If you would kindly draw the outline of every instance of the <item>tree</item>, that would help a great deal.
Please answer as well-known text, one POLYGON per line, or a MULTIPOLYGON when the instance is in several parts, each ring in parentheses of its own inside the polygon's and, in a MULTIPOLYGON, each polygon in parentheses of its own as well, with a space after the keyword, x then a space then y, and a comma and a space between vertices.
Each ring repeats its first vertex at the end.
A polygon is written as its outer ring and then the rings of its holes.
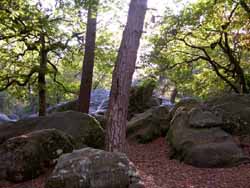
POLYGON ((46 49, 45 35, 42 32, 40 35, 40 39, 41 47, 39 52, 40 58, 40 63, 38 75, 38 81, 39 99, 39 116, 45 116, 46 114, 47 105, 46 104, 46 78, 45 78, 47 67, 48 58, 47 55, 48 51, 46 49))
POLYGON ((1 72, 0 81, 0 91, 6 90, 10 87, 19 86, 23 87, 37 84, 37 89, 32 89, 37 91, 39 98, 39 116, 45 116, 47 107, 46 98, 46 75, 51 74, 55 83, 57 83, 56 76, 58 70, 53 61, 61 58, 62 53, 67 47, 71 36, 65 33, 58 32, 60 24, 64 21, 64 17, 60 15, 51 14, 51 12, 42 10, 40 3, 34 5, 27 1, 17 1, 14 3, 1 2, 0 14, 2 19, 0 26, 1 35, 0 36, 0 47, 1 45, 0 57, 2 57, 2 65, 5 70, 1 72))
POLYGON ((114 152, 118 151, 121 152, 125 152, 126 134, 126 126, 128 109, 129 91, 131 84, 133 74, 135 69, 135 65, 137 57, 137 53, 139 46, 140 42, 140 38, 142 34, 143 30, 144 21, 147 8, 147 0, 131 0, 128 14, 127 23, 124 31, 115 66, 113 73, 112 80, 111 92, 110 96, 108 113, 107 117, 106 140, 106 150, 114 152))
POLYGON ((93 72, 95 55, 95 49, 96 31, 97 19, 96 21, 97 14, 98 0, 95 1, 88 4, 88 11, 87 26, 86 39, 85 48, 84 59, 82 69, 82 75, 80 88, 79 99, 78 98, 79 106, 79 111, 84 113, 88 113, 89 111, 90 99, 91 95, 92 83, 93 72))
POLYGON ((158 72, 167 72, 167 76, 173 81, 178 84, 177 88, 180 93, 184 91, 189 94, 204 97, 218 94, 218 92, 231 91, 238 93, 249 93, 250 89, 247 83, 247 79, 250 71, 247 58, 249 53, 249 19, 247 13, 243 8, 239 1, 234 1, 230 0, 224 1, 216 1, 200 0, 195 3, 190 4, 176 15, 167 10, 161 26, 161 33, 153 38, 154 49, 149 58, 149 62, 153 62, 158 65, 158 72))

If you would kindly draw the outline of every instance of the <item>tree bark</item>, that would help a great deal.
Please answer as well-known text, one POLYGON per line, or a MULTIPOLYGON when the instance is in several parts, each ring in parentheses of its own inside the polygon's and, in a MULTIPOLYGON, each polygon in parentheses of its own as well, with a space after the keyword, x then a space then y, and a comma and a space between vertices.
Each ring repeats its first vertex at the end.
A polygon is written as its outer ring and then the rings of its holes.
POLYGON ((249 92, 247 88, 247 83, 246 83, 244 71, 240 65, 240 60, 236 60, 238 59, 236 58, 233 51, 230 47, 229 43, 228 36, 227 32, 224 32, 224 40, 225 46, 223 47, 222 45, 222 48, 224 52, 228 57, 229 61, 231 65, 234 65, 234 68, 233 72, 235 72, 237 76, 236 82, 236 84, 238 79, 239 81, 240 89, 240 93, 249 93, 249 92))
POLYGON ((47 66, 47 53, 45 45, 45 36, 42 34, 41 33, 40 40, 41 44, 40 55, 40 65, 38 77, 38 81, 39 99, 39 116, 45 116, 46 114, 46 78, 45 78, 47 66))
POLYGON ((110 97, 109 106, 107 117, 106 140, 106 150, 113 152, 126 152, 126 128, 128 109, 129 95, 129 91, 131 86, 132 78, 135 69, 135 65, 137 57, 137 52, 139 47, 141 34, 142 36, 144 22, 147 6, 147 0, 131 0, 129 8, 127 23, 125 29, 123 33, 123 37, 121 43, 112 78, 112 84, 110 97))
POLYGON ((90 4, 88 9, 87 28, 86 38, 84 59, 82 69, 82 75, 80 89, 79 97, 78 101, 79 105, 79 111, 84 113, 88 113, 89 111, 90 101, 91 95, 92 81, 94 64, 95 54, 95 50, 96 30, 96 24, 97 26, 96 20, 97 12, 98 0, 96 4, 90 4))

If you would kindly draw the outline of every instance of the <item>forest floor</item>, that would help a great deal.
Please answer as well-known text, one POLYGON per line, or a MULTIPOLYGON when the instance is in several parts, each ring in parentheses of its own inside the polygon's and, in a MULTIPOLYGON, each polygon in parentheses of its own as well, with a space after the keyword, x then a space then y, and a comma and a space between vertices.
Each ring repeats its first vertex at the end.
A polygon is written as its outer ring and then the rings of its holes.
MULTIPOLYGON (((160 138, 146 145, 130 143, 129 154, 128 152, 129 157, 134 163, 138 170, 145 184, 146 188, 250 188, 250 164, 244 164, 240 166, 231 168, 216 168, 212 169, 204 168, 197 168, 180 162, 176 160, 170 160, 169 158, 171 151, 164 138, 160 138)), ((250 149, 249 144, 244 144, 245 148, 244 149, 247 154, 250 154, 250 149)))
MULTIPOLYGON (((129 143, 128 157, 132 160, 139 171, 141 177, 145 184, 146 188, 250 188, 250 164, 245 164, 237 167, 229 168, 218 168, 214 169, 200 168, 196 168, 189 165, 183 164, 176 160, 169 160, 170 152, 170 147, 166 143, 164 138, 160 138, 148 144, 141 144, 129 143)), ((46 180, 50 173, 50 172, 34 180, 30 181, 20 184, 12 184, 0 182, 0 188, 44 188, 44 184, 46 180)), ((245 152, 250 153, 250 149, 249 144, 245 144, 244 147, 245 152)))

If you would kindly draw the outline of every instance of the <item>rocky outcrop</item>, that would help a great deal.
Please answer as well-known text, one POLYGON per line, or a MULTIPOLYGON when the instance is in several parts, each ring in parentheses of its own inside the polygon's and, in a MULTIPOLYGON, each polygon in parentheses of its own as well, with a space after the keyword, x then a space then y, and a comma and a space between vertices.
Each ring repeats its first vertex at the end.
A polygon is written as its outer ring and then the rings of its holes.
POLYGON ((202 103, 196 99, 192 98, 185 98, 181 100, 172 108, 170 113, 171 117, 172 118, 173 118, 175 114, 178 109, 181 111, 188 111, 195 107, 201 107, 202 105, 202 103))
POLYGON ((223 123, 222 128, 226 131, 232 134, 237 135, 249 135, 250 133, 250 95, 230 94, 232 95, 225 95, 220 97, 216 97, 212 99, 211 99, 205 103, 208 108, 212 111, 222 117, 223 123))
POLYGON ((201 167, 228 167, 236 165, 248 160, 244 155, 241 149, 234 141, 231 135, 222 130, 220 127, 222 123, 221 119, 215 115, 211 112, 204 110, 195 108, 188 111, 182 110, 177 110, 171 122, 171 125, 167 135, 167 139, 172 147, 173 149, 173 157, 185 162, 194 166, 201 167))
POLYGON ((165 136, 168 130, 169 126, 170 119, 169 108, 168 106, 158 106, 160 107, 155 107, 146 111, 146 112, 139 114, 135 115, 128 123, 127 134, 128 139, 134 141, 136 141, 140 143, 146 143, 151 141, 159 137, 164 136, 165 136))
POLYGON ((46 129, 44 130, 36 131, 9 139, 0 146, 0 179, 6 179, 10 181, 17 182, 23 181, 27 180, 32 179, 43 173, 48 167, 54 166, 57 158, 64 153, 70 152, 73 150, 73 146, 72 138, 61 131, 54 129, 46 129))
POLYGON ((149 109, 155 106, 159 106, 161 103, 160 99, 157 99, 159 98, 153 96, 153 92, 156 86, 156 82, 154 80, 148 79, 150 80, 145 80, 141 82, 138 83, 138 84, 131 87, 129 100, 128 115, 128 119, 130 119, 136 114, 144 112, 148 109, 149 109))
POLYGON ((31 132, 35 130, 51 129, 55 129, 60 130, 72 136, 75 142, 75 148, 82 148, 87 146, 97 148, 103 148, 104 144, 104 131, 97 120, 92 117, 92 116, 78 112, 70 111, 65 112, 55 113, 45 117, 36 117, 18 121, 19 122, 5 124, 5 125, 0 127, 0 144, 10 138, 31 132))
POLYGON ((98 150, 90 148, 83 148, 85 149, 77 150, 73 151, 73 153, 62 155, 59 159, 57 164, 52 174, 48 179, 45 188, 106 188, 144 188, 143 184, 141 184, 140 179, 137 173, 135 168, 129 161, 125 154, 112 152, 107 152, 102 150, 98 150))
POLYGON ((217 127, 222 125, 223 123, 221 116, 217 116, 211 112, 206 110, 204 111, 200 108, 194 108, 190 110, 189 124, 191 127, 198 128, 204 128, 217 127))
MULTIPOLYGON (((128 113, 128 120, 129 120, 136 114, 142 113, 151 108, 156 106, 160 106, 162 101, 163 100, 152 95, 155 88, 155 82, 152 80, 147 80, 142 83, 138 83, 138 84, 131 87, 129 100, 128 113)), ((96 114, 101 115, 106 115, 107 109, 108 111, 109 100, 107 99, 108 100, 104 100, 98 108, 96 112, 96 114)))

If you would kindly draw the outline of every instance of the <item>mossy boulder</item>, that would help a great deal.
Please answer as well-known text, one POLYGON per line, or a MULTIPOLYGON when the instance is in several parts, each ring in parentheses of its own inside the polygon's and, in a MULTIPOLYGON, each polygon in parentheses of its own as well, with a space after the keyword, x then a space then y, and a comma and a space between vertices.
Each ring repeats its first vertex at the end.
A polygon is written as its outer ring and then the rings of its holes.
POLYGON ((79 107, 78 100, 71 100, 73 101, 64 102, 51 107, 47 109, 47 113, 51 114, 52 113, 58 112, 73 111, 78 111, 79 107))
POLYGON ((146 112, 139 114, 135 115, 128 123, 127 128, 127 136, 129 140, 136 141, 140 143, 146 143, 151 141, 162 136, 165 136, 167 132, 169 127, 170 121, 169 107, 165 106, 158 106, 160 107, 155 107, 146 111, 146 112))
POLYGON ((74 145, 73 140, 70 136, 66 134, 61 131, 54 129, 45 129, 43 130, 36 131, 9 139, 0 146, 0 179, 4 179, 15 182, 19 182, 32 179, 36 177, 45 172, 48 167, 54 166, 57 158, 64 153, 72 152, 74 145))
POLYGON ((171 118, 173 118, 176 112, 179 111, 188 111, 195 107, 201 107, 202 105, 202 104, 199 100, 192 98, 185 98, 187 99, 183 99, 178 102, 174 107, 173 109, 172 107, 170 114, 171 118))
POLYGON ((154 106, 156 106, 160 105, 159 99, 158 99, 155 97, 153 97, 153 92, 156 86, 156 81, 151 79, 147 79, 149 80, 140 81, 137 85, 132 86, 130 92, 129 104, 128 113, 128 119, 131 119, 134 115, 135 114, 141 113, 150 108, 154 106))
POLYGON ((189 120, 189 124, 191 127, 198 128, 204 128, 217 127, 222 125, 223 123, 221 116, 217 116, 213 113, 207 110, 203 110, 200 108, 192 108, 189 112, 190 115, 189 120))
POLYGON ((103 129, 105 129, 106 124, 107 120, 107 119, 105 115, 97 114, 92 114, 92 115, 100 124, 103 129))
POLYGON ((104 148, 104 131, 97 120, 93 117, 89 115, 78 112, 70 111, 65 111, 67 112, 54 113, 45 117, 38 117, 17 121, 19 122, 5 124, 5 126, 0 128, 0 143, 1 143, 10 138, 31 132, 35 130, 51 129, 53 128, 64 132, 72 136, 75 142, 75 148, 82 148, 87 146, 97 148, 104 148))
POLYGON ((223 122, 222 128, 226 131, 232 134, 237 135, 249 135, 250 133, 250 95, 231 94, 213 98, 209 100, 205 103, 207 106, 209 108, 215 113, 221 116, 222 119, 224 123, 223 122))
POLYGON ((59 159, 57 164, 53 172, 46 182, 45 188, 106 188, 131 188, 138 187, 145 188, 140 182, 140 178, 137 173, 135 168, 129 160, 126 155, 121 153, 115 152, 108 152, 91 148, 86 148, 79 150, 74 150, 73 153, 62 155, 59 159))
MULTIPOLYGON (((129 120, 136 114, 142 113, 151 108, 156 106, 160 106, 161 104, 162 99, 153 96, 153 92, 156 86, 156 82, 154 80, 148 79, 149 80, 141 81, 135 85, 132 86, 130 90, 129 102, 128 111, 128 120, 129 120)), ((106 115, 106 113, 108 109, 109 103, 109 99, 105 100, 104 100, 98 108, 95 114, 102 115, 106 115)))
POLYGON ((205 126, 195 127, 190 126, 190 113, 185 111, 181 111, 175 115, 171 122, 171 125, 167 135, 167 139, 171 146, 173 150, 173 155, 172 157, 191 165, 199 167, 230 167, 239 164, 248 160, 244 155, 241 149, 234 141, 231 135, 230 135, 221 129, 219 124, 214 119, 213 121, 216 122, 214 126, 211 125, 211 121, 209 121, 209 126, 205 126))

